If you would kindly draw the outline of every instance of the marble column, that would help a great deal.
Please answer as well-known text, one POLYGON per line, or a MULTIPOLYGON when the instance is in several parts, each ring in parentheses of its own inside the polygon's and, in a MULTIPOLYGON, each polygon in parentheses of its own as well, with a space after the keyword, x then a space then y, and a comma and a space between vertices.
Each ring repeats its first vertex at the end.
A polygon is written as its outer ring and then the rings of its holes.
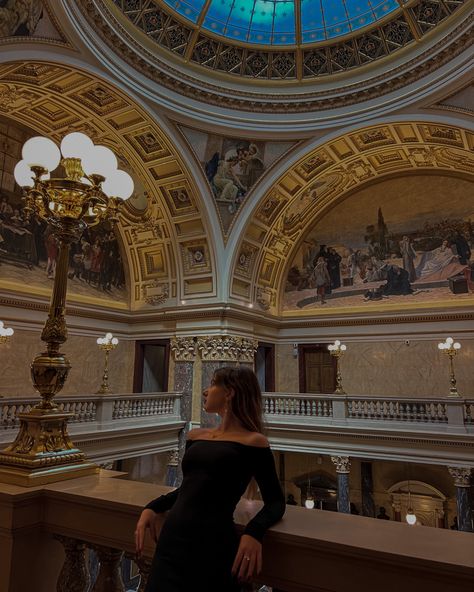
MULTIPOLYGON (((252 365, 254 356, 257 349, 258 344, 257 340, 236 336, 228 335, 198 336, 197 343, 197 348, 200 354, 202 363, 201 382, 201 387, 203 391, 210 383, 215 371, 220 368, 226 366, 236 366, 242 364, 252 365)), ((220 417, 216 414, 210 414, 201 409, 201 427, 215 427, 220 424, 220 417)))
POLYGON ((178 464, 176 470, 176 474, 175 483, 171 486, 179 486, 182 479, 181 466, 180 462, 184 453, 187 429, 192 415, 193 377, 193 373, 196 356, 196 339, 193 337, 180 337, 171 338, 171 351, 175 361, 174 368, 174 379, 173 386, 174 390, 183 393, 181 400, 181 419, 187 422, 185 428, 181 433, 179 437, 178 452, 178 464))
POLYGON ((336 467, 337 479, 337 504, 338 512, 346 513, 350 514, 351 511, 350 506, 349 479, 350 465, 350 459, 346 456, 331 456, 331 460, 336 467))
POLYGON ((456 497, 457 511, 458 527, 459 531, 474 532, 473 518, 473 502, 471 494, 471 468, 463 467, 449 466, 448 470, 451 476, 454 480, 454 484, 456 489, 456 497))
POLYGON ((361 462, 361 487, 362 509, 362 516, 375 517, 375 506, 373 496, 373 487, 372 464, 371 462, 361 462))

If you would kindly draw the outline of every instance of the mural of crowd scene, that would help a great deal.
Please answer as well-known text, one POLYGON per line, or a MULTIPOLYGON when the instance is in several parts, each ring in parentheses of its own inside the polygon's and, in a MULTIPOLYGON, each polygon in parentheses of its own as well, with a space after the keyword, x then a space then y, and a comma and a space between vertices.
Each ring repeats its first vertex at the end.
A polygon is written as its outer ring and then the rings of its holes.
MULTIPOLYGON (((0 285, 3 281, 28 288, 32 286, 51 288, 55 273, 58 254, 58 243, 46 223, 33 217, 27 218, 23 210, 22 191, 15 183, 13 175, 14 166, 21 158, 21 149, 24 142, 35 133, 30 130, 0 117, 0 285)), ((69 294, 79 294, 89 296, 107 297, 113 300, 122 301, 127 299, 124 268, 120 247, 114 230, 108 222, 104 222, 84 232, 79 241, 71 245, 69 268, 69 294)))
POLYGON ((0 38, 16 36, 25 36, 62 39, 52 24, 48 14, 41 0, 0 0, 0 38))
POLYGON ((284 310, 295 310, 389 303, 451 302, 471 299, 474 291, 474 259, 472 252, 474 237, 474 199, 473 184, 465 180, 430 176, 413 176, 403 179, 389 180, 359 192, 345 199, 319 220, 306 236, 290 266, 285 285, 284 310))
POLYGON ((293 146, 295 142, 265 142, 244 138, 240 139, 224 137, 219 135, 209 134, 188 128, 181 128, 203 167, 218 209, 224 232, 227 233, 234 217, 248 193, 268 167, 293 146))

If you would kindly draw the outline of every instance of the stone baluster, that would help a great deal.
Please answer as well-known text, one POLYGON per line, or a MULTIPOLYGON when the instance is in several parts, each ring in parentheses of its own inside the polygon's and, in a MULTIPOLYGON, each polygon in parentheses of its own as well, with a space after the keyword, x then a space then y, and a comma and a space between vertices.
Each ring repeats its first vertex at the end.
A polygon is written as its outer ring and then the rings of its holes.
POLYGON ((137 592, 145 592, 145 588, 147 583, 152 564, 152 560, 142 556, 142 557, 135 559, 137 565, 140 573, 140 583, 137 592))
POLYGON ((94 545, 94 549, 97 554, 99 563, 99 572, 91 592, 125 592, 121 574, 121 563, 123 556, 123 551, 102 546, 94 545))
POLYGON ((350 500, 349 485, 350 459, 346 456, 331 456, 331 460, 336 467, 337 479, 337 504, 338 512, 346 513, 350 514, 350 500))
POLYGON ((65 552, 65 560, 58 578, 56 588, 57 592, 88 592, 90 585, 90 577, 86 561, 86 544, 80 541, 59 535, 54 535, 54 538, 62 544, 65 552))
POLYGON ((472 506, 471 485, 471 468, 465 467, 449 466, 448 470, 451 476, 454 480, 454 484, 456 489, 456 498, 458 521, 458 529, 462 531, 471 532, 474 530, 473 525, 472 506))
POLYGON ((402 522, 402 513, 401 502, 398 500, 392 502, 392 506, 394 515, 394 521, 398 522, 402 522))

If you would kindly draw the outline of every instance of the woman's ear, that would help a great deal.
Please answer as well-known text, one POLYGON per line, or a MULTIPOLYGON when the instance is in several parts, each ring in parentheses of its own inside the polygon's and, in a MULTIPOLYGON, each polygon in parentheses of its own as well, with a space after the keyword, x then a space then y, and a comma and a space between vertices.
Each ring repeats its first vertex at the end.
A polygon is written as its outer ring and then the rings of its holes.
POLYGON ((235 396, 235 392, 233 388, 231 388, 233 387, 229 388, 228 393, 228 397, 230 400, 235 396))

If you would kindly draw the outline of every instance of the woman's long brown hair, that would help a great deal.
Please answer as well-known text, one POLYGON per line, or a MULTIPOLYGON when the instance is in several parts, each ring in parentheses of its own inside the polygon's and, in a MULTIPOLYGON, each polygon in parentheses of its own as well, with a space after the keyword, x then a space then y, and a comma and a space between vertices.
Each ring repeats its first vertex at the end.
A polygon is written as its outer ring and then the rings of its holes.
POLYGON ((213 379, 215 383, 228 389, 234 390, 234 395, 231 399, 231 403, 230 407, 232 412, 245 428, 251 431, 263 433, 262 404, 262 393, 256 375, 251 369, 244 366, 236 367, 224 367, 215 371, 213 379))

